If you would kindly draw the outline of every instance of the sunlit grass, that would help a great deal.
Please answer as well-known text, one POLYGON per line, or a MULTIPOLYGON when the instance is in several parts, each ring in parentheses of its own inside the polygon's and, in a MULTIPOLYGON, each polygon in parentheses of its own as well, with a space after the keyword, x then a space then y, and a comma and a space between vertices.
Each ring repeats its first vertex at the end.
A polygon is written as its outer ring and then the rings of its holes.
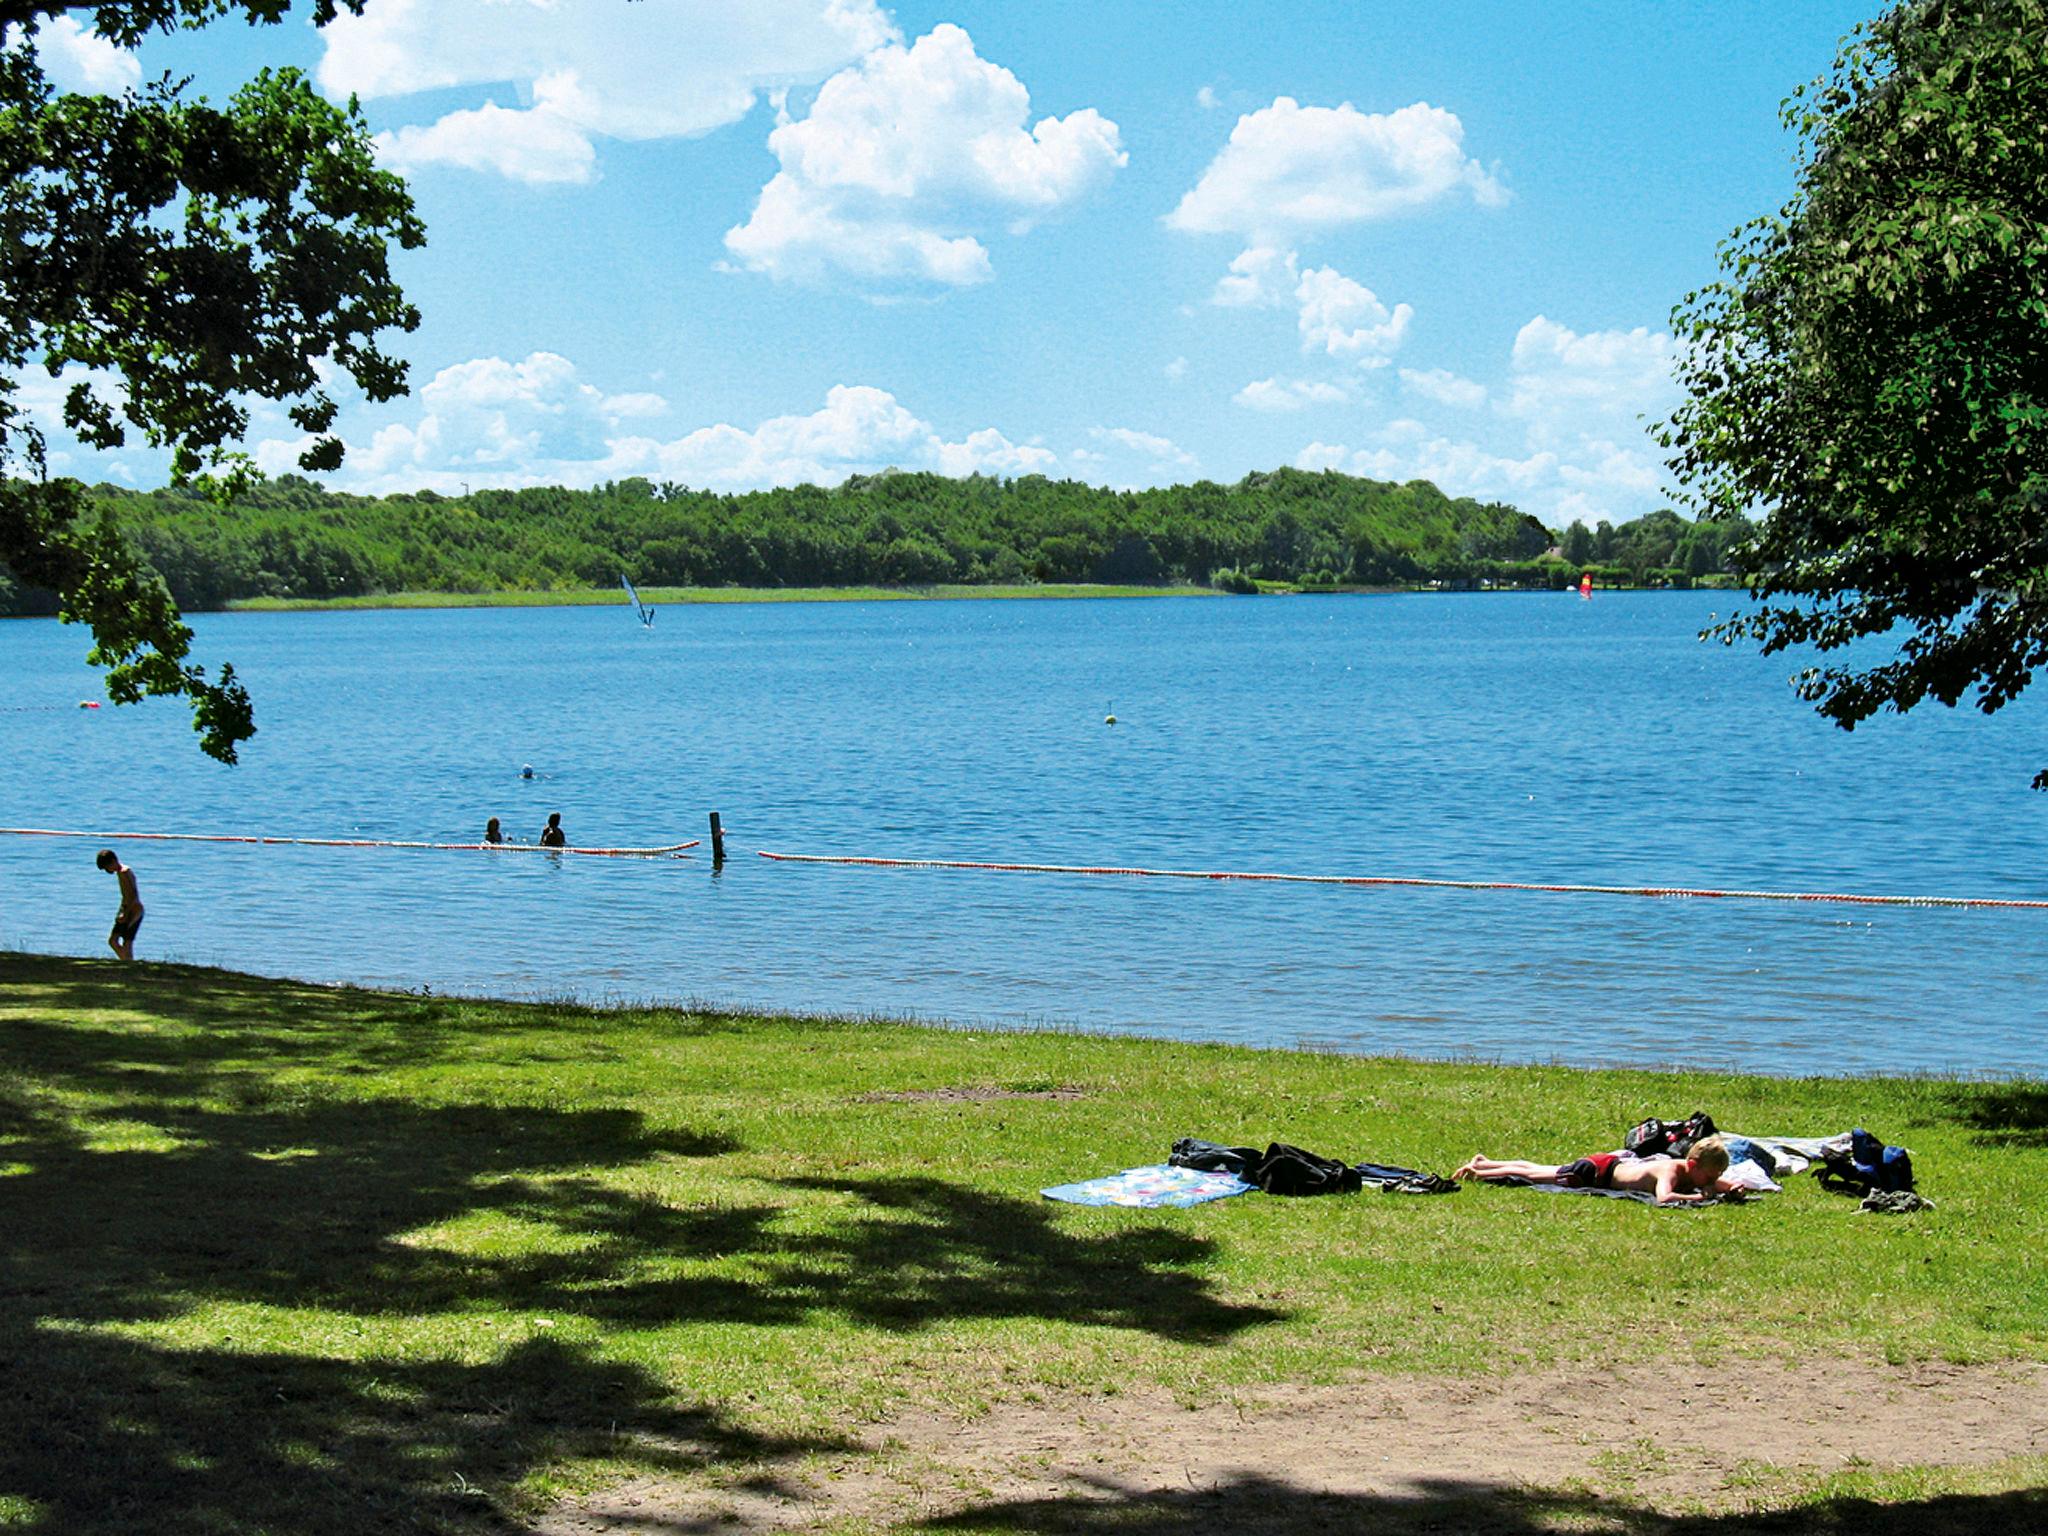
MULTIPOLYGON (((305 986, 192 968, 0 956, 1 1351, 22 1391, 0 1426, 0 1520, 38 1530, 112 1531, 150 1502, 180 1513, 164 1530, 353 1529, 311 1520, 316 1500, 404 1509, 416 1529, 467 1529, 491 1509, 605 1476, 801 1462, 911 1405, 967 1414, 1035 1393, 1107 1394, 1150 1384, 1196 1404, 1231 1387, 1344 1381, 1375 1372, 1504 1372, 1553 1363, 1826 1355, 1968 1361, 2048 1358, 2048 1293, 2031 1261, 2048 1239, 2048 1087, 2035 1083, 1791 1079, 1438 1064, 1086 1036, 920 1028, 886 1023, 468 1002, 305 986), (1936 1211, 1905 1220, 1869 1217, 1807 1180, 1754 1205, 1685 1212, 1486 1188, 1441 1198, 1240 1199, 1184 1211, 1087 1210, 1040 1201, 1039 1187, 1163 1158, 1176 1136, 1291 1141, 1333 1154, 1446 1170, 1476 1149, 1561 1158, 1612 1144, 1634 1119, 1701 1108, 1751 1133, 1823 1134, 1861 1123, 1911 1148, 1936 1211), (987 1098, 874 1098, 943 1088, 997 1090, 987 1098), (130 1506, 91 1502, 108 1482, 133 1490, 130 1506)), ((1838 1488, 1759 1476, 1776 1498, 1833 1499, 1838 1488)))

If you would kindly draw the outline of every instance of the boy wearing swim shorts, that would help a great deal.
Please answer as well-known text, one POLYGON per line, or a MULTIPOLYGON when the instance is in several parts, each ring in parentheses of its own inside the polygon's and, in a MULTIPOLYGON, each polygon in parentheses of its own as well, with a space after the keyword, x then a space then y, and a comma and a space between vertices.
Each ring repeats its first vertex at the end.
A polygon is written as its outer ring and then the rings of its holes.
POLYGON ((133 943, 144 915, 134 871, 120 862, 112 849, 102 849, 97 856, 96 864, 99 869, 117 876, 120 890, 120 906, 107 942, 116 954, 125 961, 134 960, 133 943))
POLYGON ((1563 1165, 1544 1165, 1522 1160, 1497 1160, 1478 1154, 1451 1175, 1454 1179, 1492 1181, 1520 1179, 1530 1183, 1557 1184, 1567 1188, 1607 1189, 1652 1195, 1658 1203, 1698 1203, 1708 1195, 1740 1187, 1725 1178, 1730 1161, 1723 1138, 1714 1135, 1695 1143, 1688 1157, 1681 1159, 1663 1156, 1640 1158, 1618 1153, 1592 1153, 1563 1165))

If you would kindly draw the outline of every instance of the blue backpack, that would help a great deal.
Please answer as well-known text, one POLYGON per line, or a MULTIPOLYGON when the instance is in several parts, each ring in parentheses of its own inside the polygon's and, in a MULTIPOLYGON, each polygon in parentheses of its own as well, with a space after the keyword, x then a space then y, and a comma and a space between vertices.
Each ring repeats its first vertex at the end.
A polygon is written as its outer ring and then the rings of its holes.
POLYGON ((1847 1157, 1829 1157, 1818 1170, 1829 1182, 1838 1182, 1852 1187, 1861 1186, 1860 1192, 1911 1191, 1915 1186, 1910 1154, 1903 1148, 1886 1144, 1859 1126, 1850 1132, 1850 1150, 1847 1157))

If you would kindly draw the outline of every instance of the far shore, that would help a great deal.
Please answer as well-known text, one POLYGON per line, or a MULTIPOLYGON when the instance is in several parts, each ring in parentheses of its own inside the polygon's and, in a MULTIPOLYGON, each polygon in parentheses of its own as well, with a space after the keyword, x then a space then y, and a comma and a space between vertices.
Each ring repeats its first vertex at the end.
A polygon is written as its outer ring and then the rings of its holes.
MULTIPOLYGON (((640 587, 641 600, 653 605, 924 600, 1222 596, 1212 588, 1189 585, 1027 584, 1003 585, 956 585, 912 587, 855 586, 843 587, 640 587)), ((255 598, 231 600, 226 609, 239 612, 270 612, 315 610, 595 606, 626 603, 624 593, 617 587, 590 589, 518 590, 475 593, 439 592, 402 592, 328 598, 255 598)))
MULTIPOLYGON (((1231 595, 1208 586, 1192 585, 1034 584, 950 584, 908 587, 864 586, 832 587, 642 587, 640 597, 650 605, 992 599, 1213 598, 1231 595)), ((265 597, 230 600, 225 609, 234 612, 287 612, 333 610, 599 606, 626 603, 618 588, 483 591, 478 593, 414 591, 322 598, 265 597)), ((1261 584, 1261 595, 1389 595, 1411 593, 1474 595, 1509 592, 1556 596, 1565 589, 1513 587, 1455 588, 1409 585, 1316 587, 1274 582, 1261 584)), ((1598 592, 1678 590, 1670 587, 1597 587, 1598 592)))

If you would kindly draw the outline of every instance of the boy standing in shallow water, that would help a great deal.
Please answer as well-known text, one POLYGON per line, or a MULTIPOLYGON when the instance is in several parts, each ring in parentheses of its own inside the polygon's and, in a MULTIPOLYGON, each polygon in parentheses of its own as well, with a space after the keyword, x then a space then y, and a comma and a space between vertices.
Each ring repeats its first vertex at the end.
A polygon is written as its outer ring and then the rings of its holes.
POLYGON ((144 914, 134 871, 121 863, 112 849, 102 849, 97 856, 96 864, 99 869, 117 876, 120 890, 120 906, 108 940, 109 947, 124 961, 133 961, 133 943, 144 914))
POLYGON ((1685 1159, 1660 1156, 1642 1158, 1610 1153, 1591 1154, 1564 1165, 1545 1165, 1519 1160, 1497 1160, 1479 1154, 1453 1173, 1453 1179, 1492 1181, 1514 1179, 1579 1188, 1586 1187, 1652 1194, 1659 1203, 1698 1203, 1708 1195, 1742 1187, 1724 1178, 1730 1162, 1723 1138, 1716 1136, 1699 1140, 1685 1159))

